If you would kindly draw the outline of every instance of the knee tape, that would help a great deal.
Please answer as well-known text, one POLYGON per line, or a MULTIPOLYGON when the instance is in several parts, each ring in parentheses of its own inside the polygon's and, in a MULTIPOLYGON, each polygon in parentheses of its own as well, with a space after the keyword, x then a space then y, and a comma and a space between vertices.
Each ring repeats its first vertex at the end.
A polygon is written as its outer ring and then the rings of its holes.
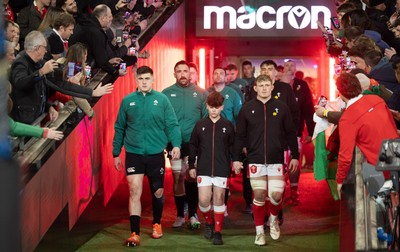
POLYGON ((208 207, 203 207, 199 205, 199 210, 203 213, 205 213, 211 210, 211 205, 207 206, 208 207))
POLYGON ((252 179, 250 177, 250 183, 253 190, 266 190, 267 183, 265 179, 264 180, 260 180, 252 179))
POLYGON ((278 205, 279 203, 274 200, 272 196, 272 193, 276 192, 283 193, 284 191, 285 185, 285 181, 283 180, 279 180, 273 179, 275 180, 269 180, 268 183, 268 197, 269 197, 272 204, 274 205, 278 205))
POLYGON ((265 201, 263 202, 258 201, 255 199, 253 199, 253 204, 257 206, 260 206, 261 207, 265 205, 265 201))
POLYGON ((220 213, 224 213, 226 209, 226 206, 225 205, 219 206, 214 205, 214 212, 220 213))
POLYGON ((175 173, 179 173, 181 171, 182 167, 182 159, 178 159, 176 160, 170 160, 171 166, 172 171, 175 173))

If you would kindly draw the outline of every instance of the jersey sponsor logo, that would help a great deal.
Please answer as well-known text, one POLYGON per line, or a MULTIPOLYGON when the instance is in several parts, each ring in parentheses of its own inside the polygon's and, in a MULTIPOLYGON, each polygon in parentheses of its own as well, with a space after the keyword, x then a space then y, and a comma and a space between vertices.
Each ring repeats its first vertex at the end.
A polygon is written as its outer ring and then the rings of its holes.
POLYGON ((176 94, 172 94, 169 96, 173 97, 176 97, 176 94))
POLYGON ((197 180, 198 184, 201 184, 202 180, 203 179, 199 176, 198 175, 197 180))
POLYGON ((133 106, 137 105, 134 103, 136 102, 132 102, 128 105, 133 106))
POLYGON ((156 106, 157 106, 159 102, 157 101, 159 100, 154 100, 153 105, 156 106))
POLYGON ((128 169, 127 167, 127 172, 130 173, 134 173, 135 171, 135 167, 129 167, 128 169))
POLYGON ((256 165, 252 165, 250 168, 251 173, 256 174, 257 172, 257 166, 256 165))

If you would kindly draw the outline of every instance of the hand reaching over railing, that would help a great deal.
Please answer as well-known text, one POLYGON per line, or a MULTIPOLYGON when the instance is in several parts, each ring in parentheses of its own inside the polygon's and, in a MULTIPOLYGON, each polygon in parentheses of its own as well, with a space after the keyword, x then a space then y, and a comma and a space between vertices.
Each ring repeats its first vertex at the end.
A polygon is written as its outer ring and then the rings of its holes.
POLYGON ((100 97, 106 94, 110 94, 111 93, 113 89, 113 85, 110 83, 104 85, 103 86, 101 82, 93 91, 93 92, 92 96, 96 97, 100 97))

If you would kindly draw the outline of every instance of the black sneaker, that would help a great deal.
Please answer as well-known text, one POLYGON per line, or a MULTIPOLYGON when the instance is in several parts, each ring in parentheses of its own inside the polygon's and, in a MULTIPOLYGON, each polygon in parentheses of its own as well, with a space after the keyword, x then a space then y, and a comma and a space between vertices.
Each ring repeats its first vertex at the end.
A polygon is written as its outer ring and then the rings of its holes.
POLYGON ((206 224, 205 226, 205 230, 204 237, 209 240, 211 240, 213 238, 214 232, 214 225, 212 224, 206 224))
POLYGON ((214 237, 213 244, 216 245, 223 245, 222 236, 220 232, 216 232, 214 233, 214 237))

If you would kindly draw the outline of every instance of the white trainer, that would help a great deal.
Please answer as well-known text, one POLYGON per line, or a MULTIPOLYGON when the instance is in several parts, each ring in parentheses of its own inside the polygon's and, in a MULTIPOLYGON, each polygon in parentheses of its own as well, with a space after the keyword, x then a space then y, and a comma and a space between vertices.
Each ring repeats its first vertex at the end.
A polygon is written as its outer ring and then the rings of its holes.
POLYGON ((180 217, 178 216, 175 221, 172 225, 173 228, 179 228, 183 226, 184 226, 185 220, 183 217, 180 217))
POLYGON ((270 227, 270 235, 273 240, 278 240, 280 236, 280 231, 279 222, 278 218, 275 217, 273 221, 270 215, 269 221, 270 227))
POLYGON ((255 245, 262 246, 266 245, 266 243, 265 234, 263 233, 258 233, 256 234, 255 243, 254 241, 255 245))
POLYGON ((193 229, 199 229, 201 225, 201 224, 198 220, 196 216, 192 216, 192 218, 191 216, 189 220, 190 228, 193 229))

